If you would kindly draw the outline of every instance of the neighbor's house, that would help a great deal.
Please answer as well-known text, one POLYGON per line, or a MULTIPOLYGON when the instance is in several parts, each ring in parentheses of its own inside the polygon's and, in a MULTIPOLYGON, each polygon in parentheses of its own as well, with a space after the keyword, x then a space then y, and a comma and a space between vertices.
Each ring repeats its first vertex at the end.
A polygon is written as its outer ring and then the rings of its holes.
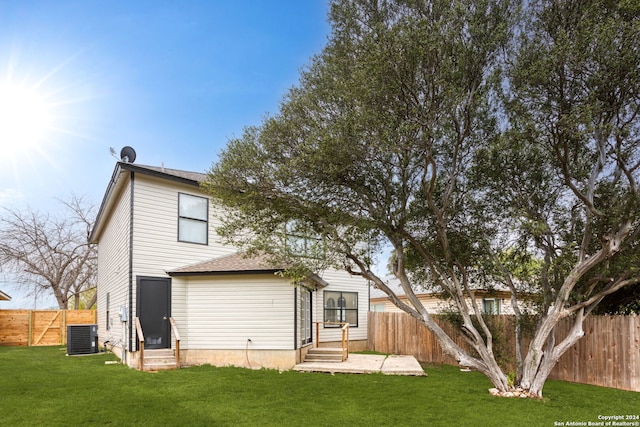
MULTIPOLYGON (((511 303, 511 293, 503 289, 476 289, 472 290, 476 303, 482 312, 486 314, 501 315, 513 315, 514 313, 511 303)), ((451 311, 452 302, 442 298, 437 292, 416 291, 416 295, 426 309, 431 313, 437 314, 451 311)), ((378 312, 402 312, 387 296, 384 292, 378 289, 371 289, 370 310, 378 312)), ((399 297, 401 301, 408 303, 408 299, 396 278, 387 279, 387 284, 399 297)), ((527 303, 527 299, 519 299, 518 304, 521 309, 532 309, 532 305, 527 303)), ((471 308, 471 299, 467 299, 467 303, 471 308)))
POLYGON ((9 301, 11 300, 11 297, 7 294, 2 291, 0 291, 0 301, 4 300, 9 301))
MULTIPOLYGON (((216 233, 220 211, 200 189, 199 183, 206 178, 205 174, 118 162, 106 190, 90 240, 98 245, 98 296, 97 301, 99 342, 106 343, 130 366, 141 366, 137 326, 141 328, 144 350, 176 347, 176 332, 180 339, 180 365, 202 364, 247 366, 287 369, 300 362, 316 339, 314 321, 347 321, 350 325, 351 350, 366 346, 369 290, 366 280, 339 271, 328 271, 309 277, 303 285, 295 286, 276 273, 283 269, 270 265, 260 258, 244 258, 235 247, 223 244, 216 233)), ((323 347, 341 341, 340 326, 323 324, 318 327, 323 347)))

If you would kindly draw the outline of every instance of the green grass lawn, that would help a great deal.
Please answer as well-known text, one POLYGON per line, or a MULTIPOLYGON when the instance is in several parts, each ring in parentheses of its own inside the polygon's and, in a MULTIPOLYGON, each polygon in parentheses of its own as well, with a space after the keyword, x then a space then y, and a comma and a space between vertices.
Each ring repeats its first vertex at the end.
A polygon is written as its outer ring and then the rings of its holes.
POLYGON ((0 425, 12 426, 59 425, 148 425, 152 426, 191 425, 221 426, 248 425, 303 426, 420 426, 553 426, 563 422, 597 422, 599 415, 640 415, 640 393, 552 381, 546 383, 544 400, 508 399, 488 396, 489 383, 481 374, 473 372, 464 373, 451 366, 426 366, 427 377, 405 377, 376 374, 361 375, 285 372, 204 366, 157 373, 143 373, 121 365, 105 364, 107 360, 117 360, 113 355, 67 356, 63 347, 0 347, 0 425))

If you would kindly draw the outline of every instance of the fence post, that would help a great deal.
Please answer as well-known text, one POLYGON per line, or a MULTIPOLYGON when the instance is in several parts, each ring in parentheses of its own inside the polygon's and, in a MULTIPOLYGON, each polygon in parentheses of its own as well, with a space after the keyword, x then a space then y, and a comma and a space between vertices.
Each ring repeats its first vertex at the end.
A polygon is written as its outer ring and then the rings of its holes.
POLYGON ((92 310, 42 310, 20 309, 18 310, 0 310, 0 345, 16 345, 28 347, 42 345, 65 345, 68 339, 67 332, 68 325, 93 323, 96 318, 96 312, 92 310), (55 314, 54 318, 49 317, 55 314))
POLYGON ((29 348, 32 344, 33 326, 33 314, 34 316, 33 310, 29 310, 28 317, 28 330, 27 345, 29 348))
POLYGON ((61 345, 65 345, 66 343, 66 314, 67 310, 63 310, 62 312, 61 327, 60 336, 61 334, 61 345))

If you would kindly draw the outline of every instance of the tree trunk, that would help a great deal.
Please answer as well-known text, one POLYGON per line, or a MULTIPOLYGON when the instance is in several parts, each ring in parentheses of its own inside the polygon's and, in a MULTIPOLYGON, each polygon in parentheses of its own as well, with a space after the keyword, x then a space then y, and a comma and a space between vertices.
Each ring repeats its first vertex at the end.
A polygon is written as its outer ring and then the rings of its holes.
POLYGON ((92 309, 96 303, 97 301, 97 290, 93 295, 91 299, 87 304, 86 309, 92 309))
POLYGON ((584 317, 584 310, 582 309, 576 313, 572 328, 567 336, 559 343, 555 346, 555 327, 560 319, 547 317, 543 323, 536 332, 529 349, 523 370, 523 376, 520 387, 528 391, 532 397, 542 398, 542 390, 545 383, 553 368, 557 363, 560 357, 580 339, 584 336, 583 325, 584 317), (544 338, 548 347, 543 351, 541 344, 544 338))
POLYGON ((498 391, 503 392, 509 391, 509 386, 507 376, 502 372, 493 355, 486 347, 478 348, 478 344, 475 345, 477 352, 481 355, 481 359, 473 357, 457 345, 439 325, 427 314, 418 320, 434 334, 444 353, 452 357, 462 366, 472 368, 479 371, 487 377, 498 391))
POLYGON ((68 309, 68 299, 63 295, 59 292, 54 289, 55 296, 59 307, 59 309, 64 310, 68 309))

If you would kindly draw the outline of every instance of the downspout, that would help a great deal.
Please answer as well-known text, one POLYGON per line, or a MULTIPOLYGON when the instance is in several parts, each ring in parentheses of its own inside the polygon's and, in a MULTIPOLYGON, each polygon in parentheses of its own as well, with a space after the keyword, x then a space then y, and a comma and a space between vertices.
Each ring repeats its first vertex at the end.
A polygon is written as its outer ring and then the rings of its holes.
POLYGON ((135 320, 133 316, 133 231, 134 209, 134 188, 135 172, 130 171, 130 196, 129 241, 129 266, 128 270, 129 314, 129 348, 131 352, 137 350, 137 346, 133 340, 134 336, 133 327, 135 320))
POLYGON ((297 316, 298 288, 296 285, 294 288, 294 350, 298 350, 297 327, 297 316))

